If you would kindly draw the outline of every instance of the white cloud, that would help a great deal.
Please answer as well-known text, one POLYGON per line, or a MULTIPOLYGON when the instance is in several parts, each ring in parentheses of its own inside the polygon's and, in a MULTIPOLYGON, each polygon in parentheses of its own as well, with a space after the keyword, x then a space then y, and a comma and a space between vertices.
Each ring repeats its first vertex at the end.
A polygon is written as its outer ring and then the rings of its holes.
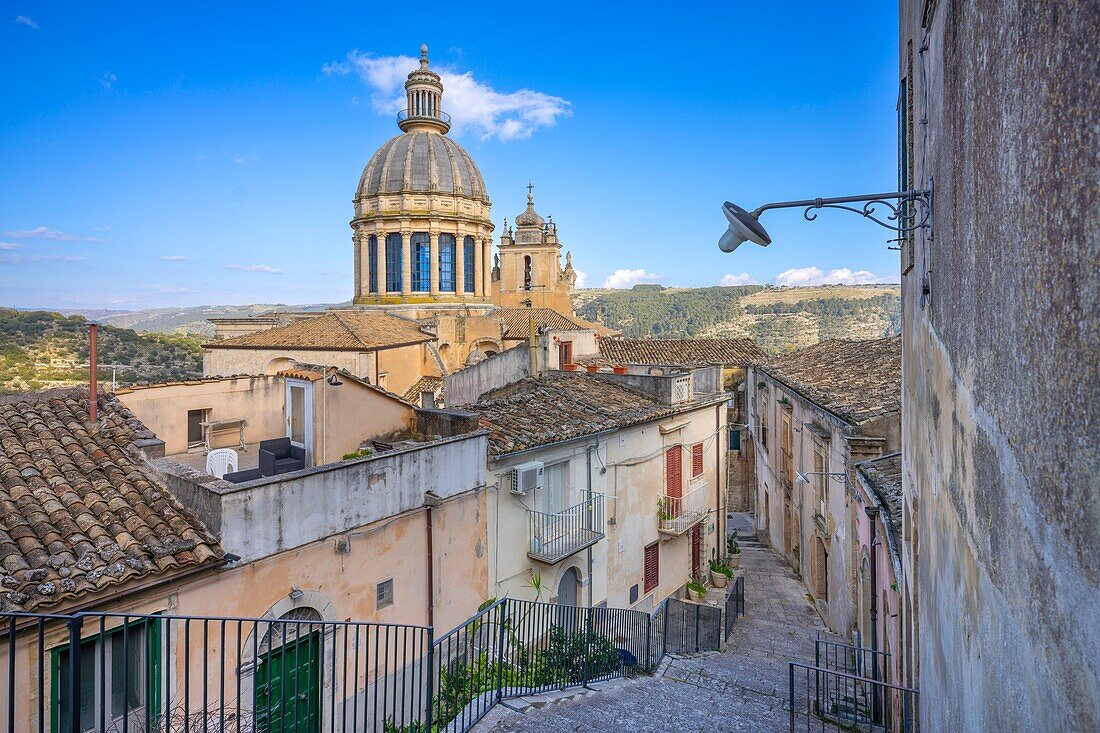
POLYGON ((718 284, 721 286, 735 286, 757 284, 758 282, 751 274, 744 272, 740 274, 726 274, 722 276, 718 284))
POLYGON ((251 265, 246 265, 234 264, 228 266, 228 269, 250 272, 259 272, 271 274, 282 274, 283 270, 265 264, 251 265))
POLYGON ((779 273, 773 280, 774 284, 785 286, 805 286, 829 284, 844 284, 853 285, 891 282, 892 278, 879 276, 867 270, 852 270, 848 268, 833 269, 827 273, 814 266, 794 268, 779 273))
POLYGON ((252 163, 259 162, 259 159, 253 152, 246 155, 236 155, 230 156, 233 162, 238 165, 246 165, 252 163))
POLYGON ((587 273, 576 269, 574 269, 576 276, 575 288, 579 289, 587 287, 588 283, 588 277, 589 277, 587 273))
MULTIPOLYGON (((443 109, 451 115, 453 131, 457 134, 468 131, 484 139, 496 138, 504 141, 528 138, 536 130, 553 126, 560 117, 572 115, 571 103, 564 98, 528 89, 506 92, 497 91, 486 83, 476 79, 471 71, 461 72, 444 64, 431 67, 440 74, 444 88, 443 109)), ((381 114, 395 114, 405 108, 404 82, 409 72, 418 67, 419 59, 407 56, 389 56, 377 57, 354 50, 348 53, 346 61, 328 63, 323 66, 323 73, 343 75, 355 72, 370 89, 372 109, 381 114)))
POLYGON ((0 263, 18 265, 26 263, 55 262, 61 263, 78 262, 84 260, 84 257, 78 256, 44 255, 38 255, 24 256, 16 254, 8 254, 0 253, 0 263))
POLYGON ((18 15, 15 18, 15 23, 22 24, 33 29, 38 30, 39 28, 38 24, 32 19, 26 16, 18 15))
POLYGON ((92 231, 103 232, 110 232, 112 228, 109 224, 108 226, 98 227, 91 227, 92 231))
POLYGON ((602 288, 625 289, 640 283, 654 282, 662 278, 663 276, 648 272, 641 268, 637 269, 617 269, 612 274, 605 278, 602 288))
POLYGON ((162 261, 171 262, 186 261, 188 257, 181 255, 163 255, 158 258, 162 261))
POLYGON ((118 79, 117 75, 107 70, 99 80, 99 84, 106 90, 110 90, 117 81, 118 79))
POLYGON ((160 294, 193 294, 198 292, 197 290, 185 287, 161 285, 154 288, 154 291, 160 294))
POLYGON ((103 240, 93 237, 83 237, 43 226, 39 226, 31 230, 11 231, 4 232, 5 236, 21 239, 41 239, 61 241, 103 242, 103 240))
POLYGON ((0 242, 0 251, 9 251, 20 248, 23 246, 17 243, 0 242))

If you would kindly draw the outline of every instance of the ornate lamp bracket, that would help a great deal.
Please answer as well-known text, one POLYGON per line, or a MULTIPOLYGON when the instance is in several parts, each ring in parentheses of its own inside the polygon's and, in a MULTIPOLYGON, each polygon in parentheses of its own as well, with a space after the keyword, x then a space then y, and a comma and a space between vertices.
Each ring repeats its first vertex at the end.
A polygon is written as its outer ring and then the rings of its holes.
POLYGON ((840 209, 856 213, 894 232, 901 237, 919 230, 925 230, 929 239, 933 237, 933 181, 929 179, 928 188, 885 193, 769 203, 758 207, 751 214, 758 219, 762 212, 772 209, 803 208, 803 216, 808 221, 813 221, 818 217, 817 210, 824 208, 840 209), (849 204, 862 204, 861 208, 849 204))

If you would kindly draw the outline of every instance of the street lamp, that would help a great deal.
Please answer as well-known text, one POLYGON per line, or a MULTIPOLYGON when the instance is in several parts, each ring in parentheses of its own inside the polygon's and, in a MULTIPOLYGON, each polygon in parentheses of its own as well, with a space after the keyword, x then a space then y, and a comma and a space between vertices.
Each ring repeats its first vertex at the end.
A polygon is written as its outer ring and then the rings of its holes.
POLYGON ((760 215, 769 209, 802 208, 805 220, 812 221, 817 218, 817 209, 828 208, 843 209, 857 214, 895 232, 900 236, 922 229, 932 236, 933 188, 930 178, 928 188, 903 191, 840 197, 787 201, 764 204, 751 212, 729 201, 724 203, 722 209, 728 221, 728 228, 719 241, 719 247, 723 252, 731 253, 747 240, 765 247, 771 243, 771 237, 759 222, 760 215), (879 205, 888 210, 884 220, 875 215, 879 205), (856 203, 863 203, 862 207, 849 206, 856 203))
POLYGON ((843 472, 810 472, 804 473, 796 470, 796 484, 806 484, 810 483, 810 479, 807 477, 818 475, 827 476, 835 480, 843 481, 847 482, 847 474, 843 472))

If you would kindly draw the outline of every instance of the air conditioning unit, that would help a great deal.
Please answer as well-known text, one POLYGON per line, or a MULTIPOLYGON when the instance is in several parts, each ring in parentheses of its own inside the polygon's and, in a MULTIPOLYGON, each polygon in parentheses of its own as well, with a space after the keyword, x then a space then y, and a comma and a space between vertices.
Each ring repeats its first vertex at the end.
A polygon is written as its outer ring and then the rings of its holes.
POLYGON ((544 464, 539 461, 531 461, 513 467, 511 473, 511 494, 524 495, 533 490, 542 488, 544 477, 544 464))

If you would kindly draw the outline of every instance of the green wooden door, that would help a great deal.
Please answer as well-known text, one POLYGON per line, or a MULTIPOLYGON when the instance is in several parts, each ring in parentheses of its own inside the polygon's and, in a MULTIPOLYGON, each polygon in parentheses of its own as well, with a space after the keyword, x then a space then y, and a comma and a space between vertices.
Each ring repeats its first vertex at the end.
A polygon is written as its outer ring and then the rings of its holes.
POLYGON ((320 733, 320 634, 316 632, 297 639, 288 639, 280 646, 262 655, 255 673, 255 708, 256 730, 261 733, 320 733))

